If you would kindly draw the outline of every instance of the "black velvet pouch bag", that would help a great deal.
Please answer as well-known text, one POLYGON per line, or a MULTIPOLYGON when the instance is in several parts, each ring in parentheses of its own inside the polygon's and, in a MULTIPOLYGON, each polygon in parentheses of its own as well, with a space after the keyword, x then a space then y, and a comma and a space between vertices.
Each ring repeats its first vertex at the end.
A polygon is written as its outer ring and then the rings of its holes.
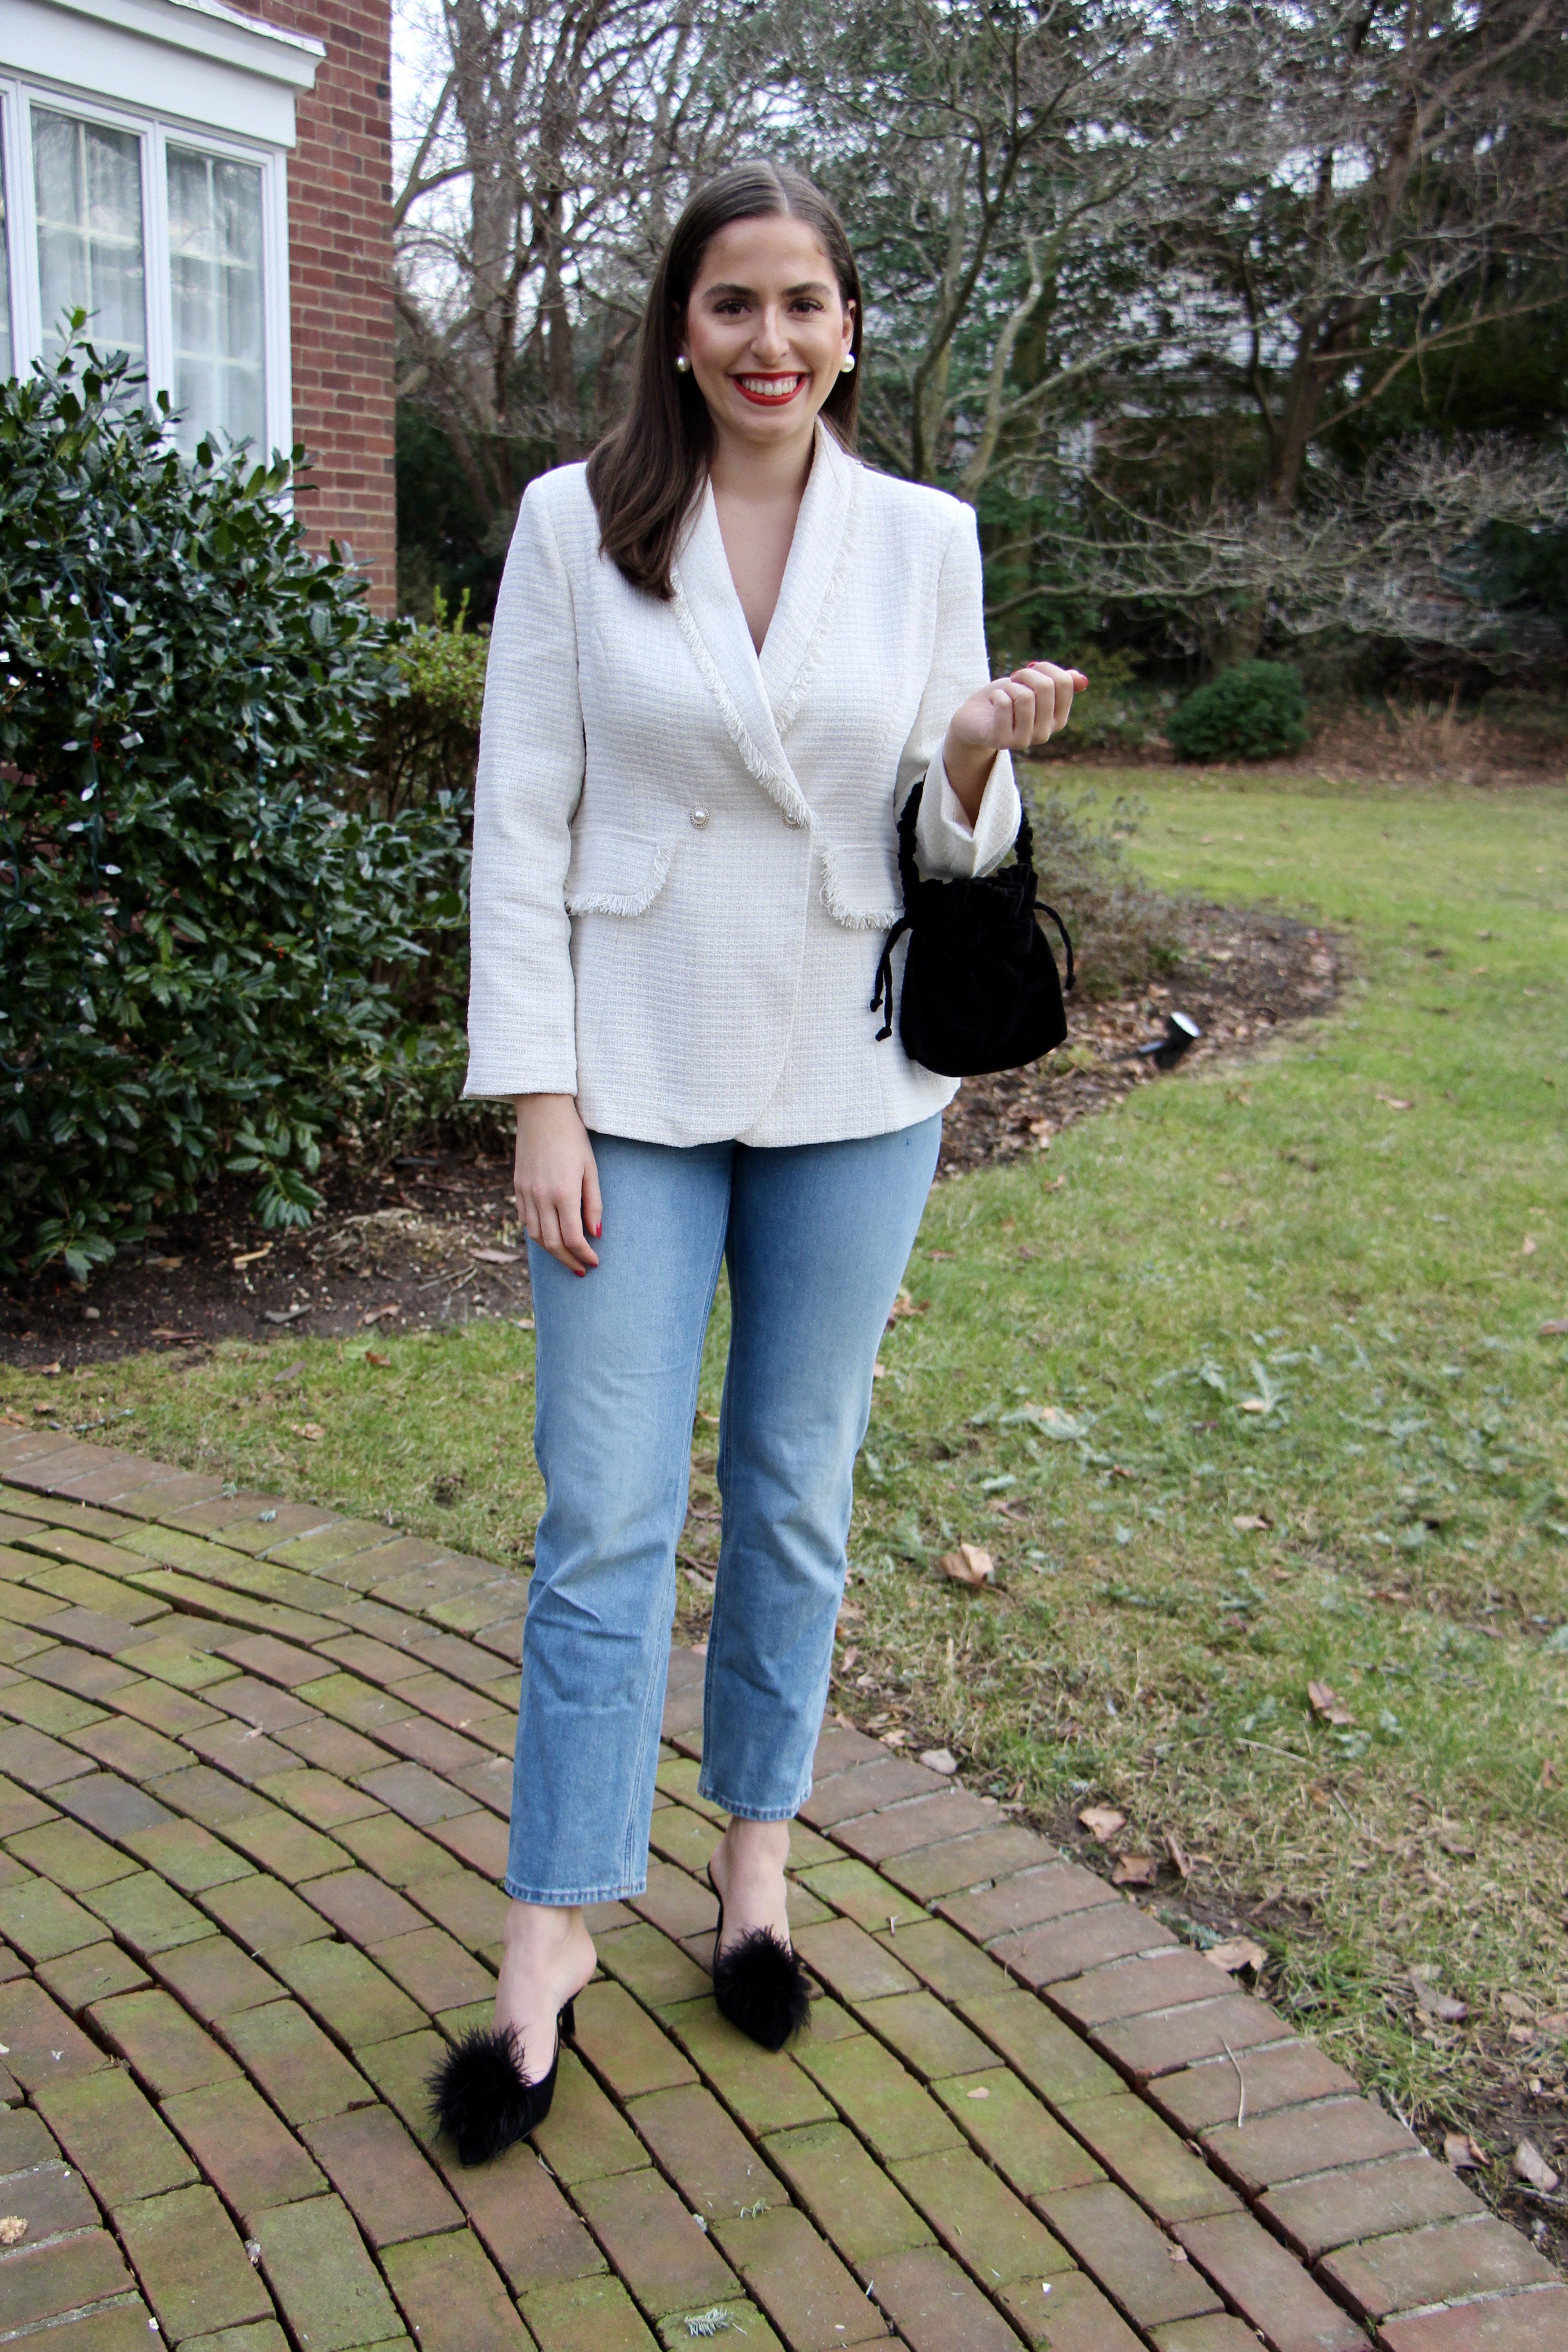
POLYGON ((898 1011, 900 1040, 910 1058, 939 1075, 968 1076, 1023 1066, 1061 1044, 1068 1034, 1064 993, 1074 986, 1073 950, 1064 922, 1052 908, 1040 905, 1060 933, 1066 952, 1065 992, 1053 952, 1037 918, 1037 883, 1028 816, 1022 817, 1014 864, 985 877, 925 880, 917 872, 914 843, 923 781, 910 792, 899 824, 899 857, 904 911, 888 935, 879 962, 870 1011, 886 1010, 879 1041, 891 1036, 893 1021, 892 950, 901 934, 910 933, 898 1011))

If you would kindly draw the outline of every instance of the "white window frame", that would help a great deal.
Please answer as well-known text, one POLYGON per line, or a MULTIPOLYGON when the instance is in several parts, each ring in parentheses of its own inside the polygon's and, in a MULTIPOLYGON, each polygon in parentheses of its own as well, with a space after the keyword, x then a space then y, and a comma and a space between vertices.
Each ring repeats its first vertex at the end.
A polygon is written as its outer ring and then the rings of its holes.
POLYGON ((268 461, 275 449, 288 455, 293 439, 289 345, 287 153, 282 147, 247 140, 182 118, 125 107, 59 80, 0 74, 0 131, 3 135, 14 366, 22 376, 43 350, 31 124, 34 104, 134 135, 140 143, 149 393, 173 392, 174 353, 173 294, 168 239, 167 148, 170 143, 261 168, 265 445, 253 454, 268 461))

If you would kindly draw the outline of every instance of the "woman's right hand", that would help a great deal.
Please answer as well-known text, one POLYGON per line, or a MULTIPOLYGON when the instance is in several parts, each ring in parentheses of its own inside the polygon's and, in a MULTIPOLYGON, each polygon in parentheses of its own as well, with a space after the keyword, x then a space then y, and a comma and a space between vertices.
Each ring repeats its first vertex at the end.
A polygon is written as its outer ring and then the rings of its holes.
POLYGON ((515 1097, 518 1128, 513 1187, 525 1233, 567 1269, 582 1276, 600 1263, 589 1239, 602 1236, 602 1204, 595 1160, 588 1135, 572 1096, 542 1094, 515 1097))

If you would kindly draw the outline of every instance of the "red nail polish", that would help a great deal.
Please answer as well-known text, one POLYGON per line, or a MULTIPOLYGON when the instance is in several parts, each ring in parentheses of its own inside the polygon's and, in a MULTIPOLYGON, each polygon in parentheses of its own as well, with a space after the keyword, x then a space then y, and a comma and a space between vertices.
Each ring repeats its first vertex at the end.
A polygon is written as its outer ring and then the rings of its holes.
POLYGON ((602 1237, 603 1229, 602 1221, 595 1225, 594 1232, 595 1238, 597 1239, 602 1237))

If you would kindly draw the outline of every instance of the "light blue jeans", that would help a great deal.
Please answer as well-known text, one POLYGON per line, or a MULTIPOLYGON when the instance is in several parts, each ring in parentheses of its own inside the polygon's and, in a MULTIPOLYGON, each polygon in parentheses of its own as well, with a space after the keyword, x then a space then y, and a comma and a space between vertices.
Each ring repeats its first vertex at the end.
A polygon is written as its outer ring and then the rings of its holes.
POLYGON ((805 1798, 826 1691, 851 1514, 853 1465, 868 1421, 876 1355, 935 1174, 942 1121, 936 1117, 900 1131, 861 1139, 779 1150, 725 1143, 683 1149, 595 1135, 605 1214, 598 1268, 581 1278, 530 1244, 537 1339, 536 1451, 547 1490, 528 1601, 506 1890, 516 1899, 550 1906, 586 1905, 643 1891, 702 1345, 721 1263, 729 1269, 731 1329, 717 1452, 723 1530, 707 1660, 701 1793, 730 1813, 757 1820, 791 1819, 805 1798))

